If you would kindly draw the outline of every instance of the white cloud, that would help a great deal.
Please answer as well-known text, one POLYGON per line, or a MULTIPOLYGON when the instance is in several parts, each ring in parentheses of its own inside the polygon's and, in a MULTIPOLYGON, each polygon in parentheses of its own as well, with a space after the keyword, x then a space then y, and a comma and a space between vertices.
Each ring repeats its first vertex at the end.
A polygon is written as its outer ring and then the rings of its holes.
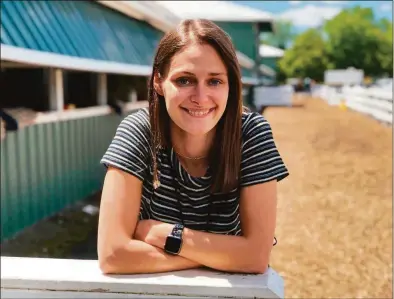
POLYGON ((388 11, 392 11, 393 7, 393 4, 391 3, 384 3, 379 7, 380 9, 380 10, 385 12, 388 11))
POLYGON ((342 5, 347 4, 347 1, 320 1, 327 4, 339 5, 342 5))
POLYGON ((347 4, 348 1, 287 1, 292 5, 298 5, 302 3, 306 4, 319 3, 329 4, 336 5, 342 5, 347 4))
POLYGON ((321 25, 324 20, 327 20, 332 18, 340 12, 342 8, 338 7, 334 7, 330 6, 330 7, 325 6, 325 7, 313 5, 310 4, 304 7, 294 8, 288 10, 279 15, 278 19, 283 19, 291 21, 295 26, 306 27, 315 27, 321 25))

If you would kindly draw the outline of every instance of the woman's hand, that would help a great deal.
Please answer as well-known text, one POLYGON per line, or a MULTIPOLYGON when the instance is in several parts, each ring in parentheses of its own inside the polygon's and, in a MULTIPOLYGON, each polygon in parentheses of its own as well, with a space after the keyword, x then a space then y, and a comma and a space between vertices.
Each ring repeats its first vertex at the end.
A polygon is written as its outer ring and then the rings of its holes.
POLYGON ((150 230, 153 225, 154 220, 146 219, 148 220, 139 220, 137 223, 134 234, 134 239, 142 241, 146 243, 147 243, 146 240, 150 230))
POLYGON ((145 220, 139 220, 135 230, 134 239, 139 240, 156 247, 163 249, 166 241, 167 236, 171 233, 174 225, 151 219, 145 220))

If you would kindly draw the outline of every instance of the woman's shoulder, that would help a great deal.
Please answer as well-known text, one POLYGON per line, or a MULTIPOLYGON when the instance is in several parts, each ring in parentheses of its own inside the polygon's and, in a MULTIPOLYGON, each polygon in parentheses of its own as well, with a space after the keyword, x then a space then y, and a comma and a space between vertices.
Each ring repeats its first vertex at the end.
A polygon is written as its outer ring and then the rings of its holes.
POLYGON ((271 132, 271 127, 269 123, 265 117, 257 112, 245 111, 242 115, 242 133, 243 139, 247 139, 258 132, 271 132))
POLYGON ((145 136, 149 136, 150 132, 150 128, 149 113, 148 108, 143 108, 131 113, 124 118, 121 122, 118 129, 125 130, 126 130, 130 133, 136 133, 139 135, 145 136))
POLYGON ((108 148, 100 161, 107 167, 110 165, 132 174, 142 180, 146 178, 146 172, 148 165, 150 150, 149 133, 150 135, 149 114, 147 109, 141 109, 126 116, 118 126, 115 134, 108 148))
POLYGON ((142 108, 132 112, 123 119, 127 121, 127 122, 131 124, 135 124, 145 126, 149 128, 150 127, 149 116, 149 112, 148 108, 142 108))

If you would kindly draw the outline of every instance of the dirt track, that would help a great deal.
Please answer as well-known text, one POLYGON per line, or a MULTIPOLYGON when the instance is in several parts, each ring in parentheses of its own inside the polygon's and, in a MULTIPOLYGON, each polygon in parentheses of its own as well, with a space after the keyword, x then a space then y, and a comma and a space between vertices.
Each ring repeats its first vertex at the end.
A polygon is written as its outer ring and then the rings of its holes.
POLYGON ((285 298, 392 298, 392 147, 392 128, 356 112, 341 110, 337 107, 333 107, 318 99, 307 99, 305 107, 299 108, 269 108, 264 114, 272 126, 276 142, 282 156, 290 171, 290 176, 279 184, 279 199, 277 229, 278 244, 273 250, 271 264, 285 279, 285 298))

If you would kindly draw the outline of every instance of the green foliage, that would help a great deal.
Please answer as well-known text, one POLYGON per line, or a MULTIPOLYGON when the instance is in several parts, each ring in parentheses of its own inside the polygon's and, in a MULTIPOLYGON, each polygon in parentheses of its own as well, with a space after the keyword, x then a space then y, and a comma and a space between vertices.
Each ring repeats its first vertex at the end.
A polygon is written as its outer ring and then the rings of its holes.
POLYGON ((292 47, 286 51, 284 57, 279 62, 279 69, 289 77, 310 77, 316 80, 323 80, 324 71, 328 66, 328 61, 325 52, 325 43, 320 32, 316 29, 309 29, 296 38, 292 47))
POLYGON ((346 9, 330 20, 326 21, 321 30, 315 29, 310 29, 297 36, 291 48, 286 51, 284 56, 279 62, 280 70, 289 77, 303 77, 307 76, 320 81, 324 76, 325 69, 344 69, 351 67, 364 70, 365 75, 376 77, 387 75, 393 77, 393 29, 392 22, 386 19, 376 20, 373 13, 372 9, 359 7, 346 9))
POLYGON ((328 37, 328 42, 326 47, 328 56, 334 67, 338 69, 343 69, 349 67, 354 67, 358 69, 363 69, 365 74, 369 76, 378 76, 390 70, 389 66, 391 61, 391 75, 392 73, 392 34, 390 39, 389 35, 390 27, 392 33, 392 24, 387 21, 375 21, 372 9, 368 8, 354 7, 356 8, 345 10, 332 19, 326 22, 324 29, 328 37))
POLYGON ((381 37, 383 41, 380 50, 378 54, 382 69, 387 76, 393 77, 393 24, 389 20, 384 18, 379 21, 378 25, 382 33, 381 37))

